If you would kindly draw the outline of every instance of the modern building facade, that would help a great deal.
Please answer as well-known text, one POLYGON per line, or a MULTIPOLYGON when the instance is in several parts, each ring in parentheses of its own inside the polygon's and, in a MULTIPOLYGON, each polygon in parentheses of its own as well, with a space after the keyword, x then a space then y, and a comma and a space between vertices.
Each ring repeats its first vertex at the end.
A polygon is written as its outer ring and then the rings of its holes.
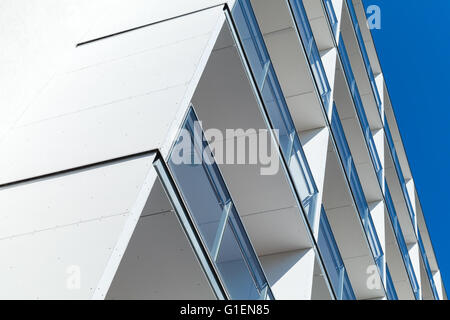
POLYGON ((443 300, 447 297, 382 72, 361 0, 135 0, 124 2, 98 2, 95 10, 107 9, 104 16, 85 26, 82 38, 73 41, 64 64, 1 136, 0 147, 4 156, 0 158, 1 276, 0 298, 56 299, 240 299, 443 300))

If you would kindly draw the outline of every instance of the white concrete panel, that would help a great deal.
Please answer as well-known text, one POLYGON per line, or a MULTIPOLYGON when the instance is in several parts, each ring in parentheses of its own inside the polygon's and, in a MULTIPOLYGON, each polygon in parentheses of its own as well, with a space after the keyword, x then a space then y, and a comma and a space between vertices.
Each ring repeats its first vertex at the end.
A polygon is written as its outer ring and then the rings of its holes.
POLYGON ((331 209, 345 207, 350 207, 353 202, 351 195, 350 190, 347 185, 346 179, 343 171, 341 167, 338 162, 337 155, 334 150, 334 148, 329 148, 329 150, 327 158, 325 179, 324 188, 323 195, 324 193, 323 200, 324 206, 327 212, 331 209))
POLYGON ((89 299, 104 286, 109 287, 108 274, 116 272, 114 266, 118 263, 136 223, 145 203, 156 175, 152 165, 154 154, 143 157, 109 164, 5 188, 0 191, 0 202, 2 207, 0 217, 2 224, 0 246, 4 258, 0 264, 0 280, 3 284, 0 294, 3 298, 53 299, 89 299), (77 275, 81 280, 77 286, 77 275))
POLYGON ((73 114, 28 126, 16 129, 0 146, 6 156, 0 158, 1 175, 0 182, 3 183, 100 161, 130 154, 140 151, 155 149, 164 138, 169 124, 174 116, 177 103, 172 100, 175 96, 179 96, 184 88, 178 87, 155 94, 150 97, 144 96, 124 101, 111 105, 73 114), (154 112, 161 106, 166 106, 166 112, 154 112), (149 121, 153 122, 153 127, 149 125, 149 121))
MULTIPOLYGON (((382 103, 382 114, 384 113, 385 95, 384 77, 383 74, 377 74, 379 75, 375 75, 375 80, 377 87, 378 92, 382 103)), ((381 120, 384 121, 384 119, 381 120)), ((387 97, 387 92, 386 95, 387 97)))
POLYGON ((373 258, 369 256, 361 256, 344 260, 350 280, 356 296, 360 300, 381 298, 385 295, 382 283, 376 266, 373 262, 373 258))
POLYGON ((293 21, 290 14, 285 0, 250 0, 254 11, 257 18, 258 23, 262 33, 265 34, 284 29, 293 27, 293 21))
POLYGON ((279 254, 260 257, 260 260, 272 289, 275 299, 282 300, 307 300, 311 299, 315 254, 313 250, 309 249, 310 250, 297 251, 293 251, 279 254))
POLYGON ((0 37, 2 41, 2 48, 0 52, 0 105, 0 137, 4 136, 24 110, 66 61, 69 54, 74 48, 78 40, 92 25, 109 4, 110 0, 42 0, 38 1, 28 0, 17 1, 13 0, 3 0, 0 4, 0 37))
POLYGON ((294 29, 285 29, 280 31, 274 32, 264 36, 265 41, 273 64, 278 76, 284 95, 287 97, 314 91, 314 86, 312 77, 309 70, 297 33, 294 29))
MULTIPOLYGON (((329 130, 327 126, 325 128, 307 131, 299 134, 302 145, 312 174, 318 191, 318 203, 316 207, 315 217, 319 217, 322 205, 322 199, 326 169, 326 164, 328 152, 329 130)), ((318 234, 319 226, 318 219, 315 219, 314 224, 311 226, 315 235, 318 234)))
POLYGON ((362 256, 367 256, 370 254, 370 250, 367 244, 367 241, 356 211, 353 207, 342 207, 344 208, 330 209, 326 209, 327 216, 333 231, 334 236, 339 247, 340 252, 343 259, 351 259, 362 256))
POLYGON ((383 252, 386 252, 386 241, 385 218, 385 209, 383 200, 378 202, 373 202, 368 204, 370 212, 376 231, 383 252))
MULTIPOLYGON (((337 18, 338 24, 338 31, 340 34, 341 25, 341 21, 343 6, 344 5, 343 2, 345 0, 332 0, 332 4, 337 18)), ((341 34, 337 35, 340 36, 340 35, 341 34)))
MULTIPOLYGON (((62 116, 113 104, 122 101, 145 95, 149 96, 173 87, 186 86, 195 71, 202 52, 199 48, 203 49, 208 40, 208 34, 186 42, 177 43, 140 54, 136 54, 128 57, 101 64, 57 77, 46 90, 34 103, 17 124, 18 127, 28 126, 32 124, 62 116), (183 52, 183 59, 180 58, 180 51, 183 52)), ((101 40, 98 44, 105 42, 101 40)))
POLYGON ((419 250, 419 246, 418 243, 412 243, 407 245, 408 251, 416 277, 419 286, 421 286, 422 280, 422 278, 428 276, 425 274, 421 274, 420 266, 421 262, 421 258, 420 256, 421 254, 419 250))
MULTIPOLYGON (((131 42, 143 40, 138 36, 131 40, 107 39, 85 45, 100 49, 98 55, 92 53, 94 64, 102 55, 107 62, 59 76, 50 84, 45 92, 28 109, 19 123, 0 144, 0 151, 7 156, 1 158, 0 165, 2 169, 0 183, 16 180, 104 160, 110 158, 151 149, 159 148, 167 143, 181 120, 180 114, 184 114, 204 66, 224 20, 222 7, 196 13, 198 20, 194 23, 185 17, 168 21, 163 23, 172 26, 145 35, 148 42, 154 38, 163 45, 148 51, 136 52, 119 59, 112 59, 111 51, 117 50, 119 56, 126 53, 122 47, 131 42), (190 30, 192 38, 179 42, 184 29, 190 30), (160 42, 160 37, 173 38, 174 42, 160 42), (103 47, 109 40, 115 43, 108 48, 103 47), (156 111, 162 109, 166 112, 156 111)), ((120 38, 127 39, 124 33, 120 38)), ((82 58, 88 61, 92 58, 82 58)))
POLYGON ((406 187, 409 198, 415 215, 415 219, 414 223, 417 224, 417 212, 416 205, 415 188, 415 184, 413 179, 409 179, 405 181, 406 183, 406 187))
POLYGON ((304 7, 307 12, 309 20, 314 20, 316 19, 324 16, 324 11, 323 13, 321 2, 313 0, 304 0, 303 3, 304 7))
POLYGON ((440 299, 443 300, 444 298, 443 291, 444 289, 440 271, 438 271, 433 274, 433 278, 435 283, 438 294, 440 299))
MULTIPOLYGON (((378 129, 380 130, 376 130, 372 131, 373 139, 374 140, 376 149, 381 163, 382 169, 382 178, 384 182, 385 177, 385 148, 384 144, 385 142, 385 138, 384 129, 378 129)), ((382 191, 384 195, 385 192, 385 185, 383 182, 382 186, 382 191)))
POLYGON ((0 241, 0 248, 3 257, 0 266, 1 274, 0 278, 2 285, 0 292, 0 299, 90 299, 94 292, 104 271, 127 217, 123 215, 119 215, 86 223, 74 224, 42 232, 37 232, 6 240, 0 241))
POLYGON ((300 215, 302 214, 297 207, 289 208, 249 215, 241 217, 247 232, 253 244, 258 255, 266 255, 295 250, 313 247, 307 233, 306 227, 303 222, 300 215))
MULTIPOLYGON (((139 221, 135 231, 108 293, 107 299, 186 299, 190 300, 203 299, 215 299, 214 294, 174 212, 167 212, 143 217, 139 221)), ((157 199, 151 199, 150 206, 158 203, 157 199)))
POLYGON ((170 4, 165 0, 129 0, 126 3, 120 0, 110 0, 108 7, 94 25, 82 38, 79 42, 83 42, 102 37, 129 29, 170 19, 183 15, 191 13, 214 6, 220 5, 226 2, 232 7, 234 0, 192 0, 188 1, 182 0, 170 0, 170 4))
POLYGON ((325 120, 322 112, 318 95, 313 91, 306 93, 289 97, 286 98, 286 102, 297 130, 309 130, 319 128, 325 126, 325 120))
MULTIPOLYGON (((337 48, 333 48, 329 50, 325 50, 321 52, 321 58, 324 69, 327 77, 332 94, 331 95, 332 99, 329 100, 331 104, 334 100, 335 77, 336 73, 337 55, 337 48)), ((330 122, 332 117, 331 113, 326 116, 330 119, 330 122)), ((330 109, 329 107, 330 112, 332 111, 331 107, 330 109)))
POLYGON ((18 236, 73 224, 83 223, 106 217, 126 214, 136 199, 136 195, 141 187, 145 176, 152 166, 152 159, 144 158, 113 165, 109 165, 65 175, 6 188, 0 190, 0 239, 7 239, 18 236), (120 181, 120 185, 114 187, 120 181), (114 195, 121 195, 115 198, 114 195))

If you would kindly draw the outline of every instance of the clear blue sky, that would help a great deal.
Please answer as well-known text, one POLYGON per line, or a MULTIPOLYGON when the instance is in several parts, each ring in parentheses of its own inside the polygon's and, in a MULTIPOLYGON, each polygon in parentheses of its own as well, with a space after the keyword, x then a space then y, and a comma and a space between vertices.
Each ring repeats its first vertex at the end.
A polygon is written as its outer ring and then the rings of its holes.
POLYGON ((381 10, 381 30, 373 30, 372 32, 402 136, 431 236, 446 288, 450 291, 450 251, 448 247, 450 242, 450 216, 447 202, 450 198, 450 174, 449 170, 450 148, 450 82, 448 78, 450 71, 450 30, 448 26, 448 16, 450 12, 450 1, 388 0, 364 0, 365 6, 378 5, 381 10))

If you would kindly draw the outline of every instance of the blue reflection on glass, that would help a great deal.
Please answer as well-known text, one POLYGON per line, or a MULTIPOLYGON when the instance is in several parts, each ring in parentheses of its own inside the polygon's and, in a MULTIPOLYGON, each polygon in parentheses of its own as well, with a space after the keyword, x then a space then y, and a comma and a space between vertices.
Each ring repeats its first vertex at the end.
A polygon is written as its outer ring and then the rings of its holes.
POLYGON ((334 8, 334 7, 331 0, 324 0, 324 5, 327 12, 329 21, 334 35, 336 38, 337 33, 338 21, 334 8))
POLYGON ((387 295, 389 300, 398 300, 398 297, 392 280, 391 275, 388 269, 387 268, 386 277, 386 287, 387 295))

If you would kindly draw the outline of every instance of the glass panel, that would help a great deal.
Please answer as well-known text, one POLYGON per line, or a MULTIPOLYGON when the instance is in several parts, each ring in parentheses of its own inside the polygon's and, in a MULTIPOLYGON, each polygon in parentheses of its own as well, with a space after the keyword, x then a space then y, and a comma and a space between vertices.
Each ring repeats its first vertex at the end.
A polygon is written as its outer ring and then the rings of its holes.
POLYGON ((343 163, 345 172, 350 176, 351 170, 351 166, 352 158, 351 154, 341 122, 335 104, 333 104, 331 126, 337 146, 339 154, 343 163))
POLYGON ((273 298, 260 264, 246 233, 217 165, 214 161, 205 138, 192 107, 188 113, 179 137, 172 150, 169 158, 168 165, 189 212, 201 237, 207 248, 211 258, 219 271, 223 283, 232 299, 248 299, 273 298), (208 162, 201 156, 208 156, 208 162))
POLYGON ((382 112, 382 104, 380 96, 378 91, 373 72, 362 35, 352 1, 351 0, 347 0, 347 3, 354 28, 357 40, 359 44, 360 49, 369 79, 372 89, 377 105, 379 111, 382 112))
POLYGON ((324 4, 327 12, 329 21, 334 35, 336 36, 337 34, 338 20, 335 12, 334 7, 331 0, 324 0, 324 4))
MULTIPOLYGON (((224 209, 225 203, 229 200, 229 196, 221 182, 215 175, 209 174, 215 171, 212 166, 203 161, 196 161, 193 159, 202 159, 202 147, 194 147, 194 134, 185 135, 184 133, 177 141, 172 154, 168 163, 178 187, 179 186, 187 186, 182 189, 182 193, 189 211, 192 213, 197 227, 203 240, 207 245, 209 250, 213 250, 214 241, 224 209), (181 165, 174 155, 178 150, 183 150, 183 152, 191 152, 190 163, 181 163, 181 165), (188 142, 182 139, 190 139, 190 148, 177 149, 188 142), (197 188, 187 187, 188 184, 197 186, 197 188), (221 190, 220 194, 217 190, 221 190)), ((188 116, 185 123, 185 128, 191 133, 199 129, 194 129, 195 117, 188 116)))
POLYGON ((315 203, 315 199, 317 195, 317 190, 298 137, 296 130, 273 67, 270 62, 268 53, 251 6, 248 0, 238 0, 235 5, 232 11, 233 17, 239 37, 247 40, 243 42, 243 48, 247 56, 251 71, 257 80, 257 84, 260 91, 269 120, 273 129, 278 131, 277 133, 282 155, 286 162, 291 173, 294 184, 302 202, 305 207, 306 215, 314 221, 315 203))
POLYGON ((376 262, 379 268, 380 273, 383 277, 384 271, 384 256, 379 239, 370 214, 367 202, 365 198, 361 184, 348 146, 338 114, 334 104, 333 107, 332 120, 331 124, 333 133, 337 146, 339 154, 344 165, 344 169, 346 172, 355 201, 357 209, 363 223, 364 228, 368 238, 369 244, 376 262))
POLYGON ((231 228, 236 236, 240 241, 239 243, 242 251, 246 257, 250 267, 250 269, 254 271, 255 282, 257 283, 258 288, 262 291, 267 285, 267 281, 264 275, 264 273, 252 246, 243 227, 239 216, 234 206, 232 206, 229 216, 229 223, 231 228))
POLYGON ((243 299, 256 300, 260 299, 260 294, 253 279, 248 265, 243 255, 238 242, 232 228, 227 222, 216 260, 216 264, 224 283, 227 284, 227 289, 230 295, 234 299, 243 299))
POLYGON ((319 94, 321 95, 323 104, 327 113, 330 106, 331 90, 329 84, 315 40, 313 34, 306 12, 304 8, 302 0, 290 0, 291 8, 292 8, 298 31, 301 39, 306 50, 306 54, 309 61, 314 78, 318 87, 319 94))
POLYGON ((382 175, 382 167, 381 163, 370 128, 360 95, 357 86, 345 46, 342 37, 339 42, 339 50, 342 61, 343 66, 353 99, 358 116, 369 151, 380 186, 383 182, 382 175))
POLYGON ((387 269, 386 276, 386 283, 387 295, 389 300, 398 300, 398 298, 393 282, 390 274, 389 269, 387 269))
POLYGON ((308 217, 314 218, 315 207, 314 207, 317 190, 305 156, 294 124, 291 117, 274 72, 271 65, 262 91, 262 95, 268 115, 274 129, 278 130, 279 142, 283 156, 286 161, 297 191, 304 206, 305 212, 308 217))
POLYGON ((319 226, 319 230, 317 243, 328 275, 338 300, 347 299, 355 299, 354 293, 348 278, 344 264, 341 257, 340 253, 323 207, 322 207, 319 226), (343 280, 343 283, 340 281, 343 280))
POLYGON ((386 204, 390 218, 394 228, 394 232, 396 236, 397 242, 399 246, 406 269, 416 298, 419 299, 419 288, 416 276, 411 261, 405 240, 401 229, 399 224, 398 219, 389 189, 387 183, 385 183, 385 196, 386 204))
POLYGON ((237 27, 240 39, 244 50, 247 56, 251 66, 252 72, 260 89, 263 84, 267 67, 270 62, 269 56, 265 47, 265 45, 259 30, 257 22, 250 4, 244 0, 237 0, 233 8, 232 13, 233 19, 237 27))
POLYGON ((415 211, 412 205, 409 195, 407 191, 406 184, 399 160, 396 151, 395 147, 389 126, 385 116, 385 128, 384 126, 386 136, 391 154, 400 184, 407 206, 408 210, 414 229, 416 229, 415 215, 415 211))
POLYGON ((345 272, 344 277, 343 283, 343 287, 342 300, 356 300, 356 296, 355 296, 349 280, 347 272, 345 272))
POLYGON ((439 300, 439 296, 434 280, 430 265, 429 266, 429 262, 421 237, 419 232, 418 237, 418 242, 421 253, 422 258, 424 263, 428 278, 430 282, 430 285, 432 289, 433 295, 435 299, 435 300, 439 300))

